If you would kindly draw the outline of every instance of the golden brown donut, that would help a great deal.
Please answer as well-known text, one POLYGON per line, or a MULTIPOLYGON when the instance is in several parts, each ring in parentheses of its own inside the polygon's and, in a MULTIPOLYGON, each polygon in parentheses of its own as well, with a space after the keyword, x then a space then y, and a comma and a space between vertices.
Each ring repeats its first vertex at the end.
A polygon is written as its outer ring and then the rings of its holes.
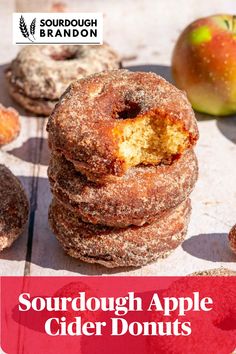
POLYGON ((147 222, 151 222, 157 218, 161 213, 176 206, 185 200, 191 192, 195 184, 198 173, 198 169, 197 160, 193 150, 188 150, 180 159, 175 161, 170 165, 148 166, 142 166, 130 168, 124 176, 118 177, 114 181, 101 185, 95 183, 87 180, 85 176, 75 170, 73 164, 69 162, 63 157, 53 153, 49 166, 48 174, 52 192, 55 197, 80 217, 83 221, 92 223, 118 227, 125 227, 131 224, 141 226, 147 222))
POLYGON ((24 228, 28 218, 29 208, 29 204, 24 190, 20 182, 11 172, 6 166, 0 164, 0 227, 0 251, 6 248, 11 246, 14 241, 19 237, 22 232, 24 228))
POLYGON ((235 254, 236 252, 236 225, 234 225, 230 231, 229 234, 229 243, 230 247, 235 254))
POLYGON ((176 208, 169 211, 152 224, 147 224, 141 227, 131 226, 119 229, 106 226, 85 223, 69 210, 64 207, 61 203, 53 199, 49 211, 49 223, 52 229, 61 245, 68 254, 85 262, 92 263, 98 263, 110 268, 124 266, 141 266, 153 261, 166 257, 172 251, 182 243, 186 235, 191 209, 190 200, 187 200, 176 208))
POLYGON ((11 108, 6 108, 2 105, 0 103, 0 146, 9 143, 17 137, 19 133, 21 128, 19 115, 15 109, 11 108))
POLYGON ((118 69, 120 66, 120 58, 109 45, 105 44, 100 46, 74 45, 38 45, 26 46, 21 49, 16 57, 12 62, 6 72, 6 76, 10 95, 20 104, 28 110, 34 113, 44 115, 49 115, 63 92, 73 80, 81 78, 91 74, 105 70, 118 69))
POLYGON ((49 133, 49 144, 52 149, 64 154, 67 159, 72 161, 76 169, 92 180, 103 180, 113 176, 121 176, 131 167, 139 165, 156 165, 162 162, 169 163, 180 156, 186 150, 192 147, 198 139, 198 130, 194 114, 185 94, 160 77, 153 73, 133 72, 126 70, 115 70, 96 74, 72 83, 63 95, 49 119, 47 129, 49 133))

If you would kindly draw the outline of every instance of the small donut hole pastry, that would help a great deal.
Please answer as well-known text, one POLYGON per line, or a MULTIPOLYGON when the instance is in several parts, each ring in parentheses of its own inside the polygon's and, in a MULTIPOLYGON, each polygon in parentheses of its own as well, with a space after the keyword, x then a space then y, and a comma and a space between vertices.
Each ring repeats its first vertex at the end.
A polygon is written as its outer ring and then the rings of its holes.
POLYGON ((193 188, 197 179, 198 173, 198 169, 197 160, 193 150, 188 150, 179 159, 174 161, 171 165, 143 166, 130 168, 125 175, 118 177, 113 181, 104 184, 100 184, 90 181, 83 175, 75 170, 73 164, 60 155, 53 153, 49 165, 48 174, 52 192, 54 196, 85 222, 90 222, 94 224, 105 224, 109 226, 121 227, 125 227, 129 225, 135 225, 139 226, 154 221, 163 212, 176 206, 187 199, 193 188))
POLYGON ((27 46, 20 50, 17 56, 12 62, 6 72, 6 77, 10 95, 20 104, 26 109, 36 114, 46 116, 50 114, 61 95, 72 81, 100 71, 106 70, 117 69, 121 66, 119 57, 111 47, 106 44, 97 46, 83 45, 48 45, 36 46, 38 45, 27 46))
POLYGON ((3 145, 7 144, 14 140, 18 135, 21 127, 20 122, 19 114, 12 108, 6 108, 2 105, 0 103, 0 146, 3 145))
POLYGON ((235 254, 236 252, 236 225, 234 225, 230 231, 229 234, 228 239, 229 237, 229 243, 230 247, 235 254))
POLYGON ((11 172, 6 166, 0 164, 0 227, 0 251, 6 248, 11 246, 14 241, 20 236, 23 230, 28 219, 29 208, 29 204, 24 190, 20 182, 11 172))
POLYGON ((65 155, 67 159, 72 161, 76 169, 92 180, 103 181, 108 180, 115 176, 121 176, 131 167, 142 165, 156 165, 161 163, 168 164, 182 155, 184 151, 194 146, 198 138, 198 130, 194 114, 185 94, 160 77, 153 73, 133 72, 126 70, 117 70, 99 73, 77 81, 71 84, 59 101, 49 120, 47 128, 49 133, 49 144, 51 148, 65 155))
POLYGON ((187 231, 191 209, 190 200, 185 201, 177 207, 165 213, 151 224, 147 224, 140 227, 134 226, 130 226, 126 228, 118 228, 92 224, 84 222, 57 200, 54 198, 49 209, 49 223, 58 240, 63 248, 69 255, 73 257, 89 263, 97 263, 110 268, 126 266, 142 266, 148 263, 167 256, 183 242, 187 231))

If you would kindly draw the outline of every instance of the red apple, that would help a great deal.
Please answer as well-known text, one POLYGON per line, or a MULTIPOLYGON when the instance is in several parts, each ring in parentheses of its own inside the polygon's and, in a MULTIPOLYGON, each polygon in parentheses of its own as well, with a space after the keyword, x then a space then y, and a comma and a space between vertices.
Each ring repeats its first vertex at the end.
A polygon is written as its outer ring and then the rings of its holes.
POLYGON ((172 62, 172 73, 177 86, 186 92, 189 99, 194 109, 201 112, 216 115, 227 115, 236 113, 236 16, 221 14, 199 19, 189 25, 181 34, 177 42, 173 53, 172 62))

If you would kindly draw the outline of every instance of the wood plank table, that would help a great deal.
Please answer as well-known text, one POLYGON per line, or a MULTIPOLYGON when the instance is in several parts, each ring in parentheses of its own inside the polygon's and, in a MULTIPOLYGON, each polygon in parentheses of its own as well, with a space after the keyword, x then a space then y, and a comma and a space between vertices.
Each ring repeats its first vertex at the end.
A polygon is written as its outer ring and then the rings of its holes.
MULTIPOLYGON (((200 171, 199 180, 192 195, 193 210, 187 238, 181 247, 177 248, 168 258, 138 269, 128 269, 108 270, 103 267, 81 263, 64 254, 48 227, 47 211, 51 198, 46 172, 49 156, 45 127, 47 119, 33 117, 28 114, 9 98, 4 81, 4 70, 19 48, 12 45, 11 30, 11 14, 15 8, 14 1, 0 0, 1 44, 0 69, 0 102, 5 105, 14 107, 21 113, 22 129, 20 135, 14 142, 0 149, 0 162, 6 164, 22 181, 30 199, 31 209, 29 224, 24 233, 11 248, 0 253, 0 275, 151 275, 184 275, 195 271, 223 266, 236 270, 236 257, 228 248, 227 233, 236 220, 236 117, 219 119, 198 115, 200 134, 200 139, 196 151, 199 159, 200 171)), ((148 0, 107 1, 98 0, 90 2, 71 1, 78 11, 100 11, 104 13, 104 39, 120 52, 124 60, 124 65, 133 70, 153 71, 171 80, 170 69, 170 58, 174 43, 180 31, 195 18, 215 13, 225 12, 233 13, 236 1, 217 0, 213 1, 197 0, 148 0)), ((37 1, 39 8, 41 1, 37 1)))

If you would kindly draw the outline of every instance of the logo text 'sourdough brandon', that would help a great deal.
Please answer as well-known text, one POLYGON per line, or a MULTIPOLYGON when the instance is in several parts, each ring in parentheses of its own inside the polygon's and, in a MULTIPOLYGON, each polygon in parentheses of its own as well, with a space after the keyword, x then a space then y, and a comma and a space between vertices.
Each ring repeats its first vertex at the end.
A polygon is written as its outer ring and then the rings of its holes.
POLYGON ((13 43, 16 44, 67 44, 102 44, 103 38, 103 17, 101 13, 22 13, 13 13, 13 43))

